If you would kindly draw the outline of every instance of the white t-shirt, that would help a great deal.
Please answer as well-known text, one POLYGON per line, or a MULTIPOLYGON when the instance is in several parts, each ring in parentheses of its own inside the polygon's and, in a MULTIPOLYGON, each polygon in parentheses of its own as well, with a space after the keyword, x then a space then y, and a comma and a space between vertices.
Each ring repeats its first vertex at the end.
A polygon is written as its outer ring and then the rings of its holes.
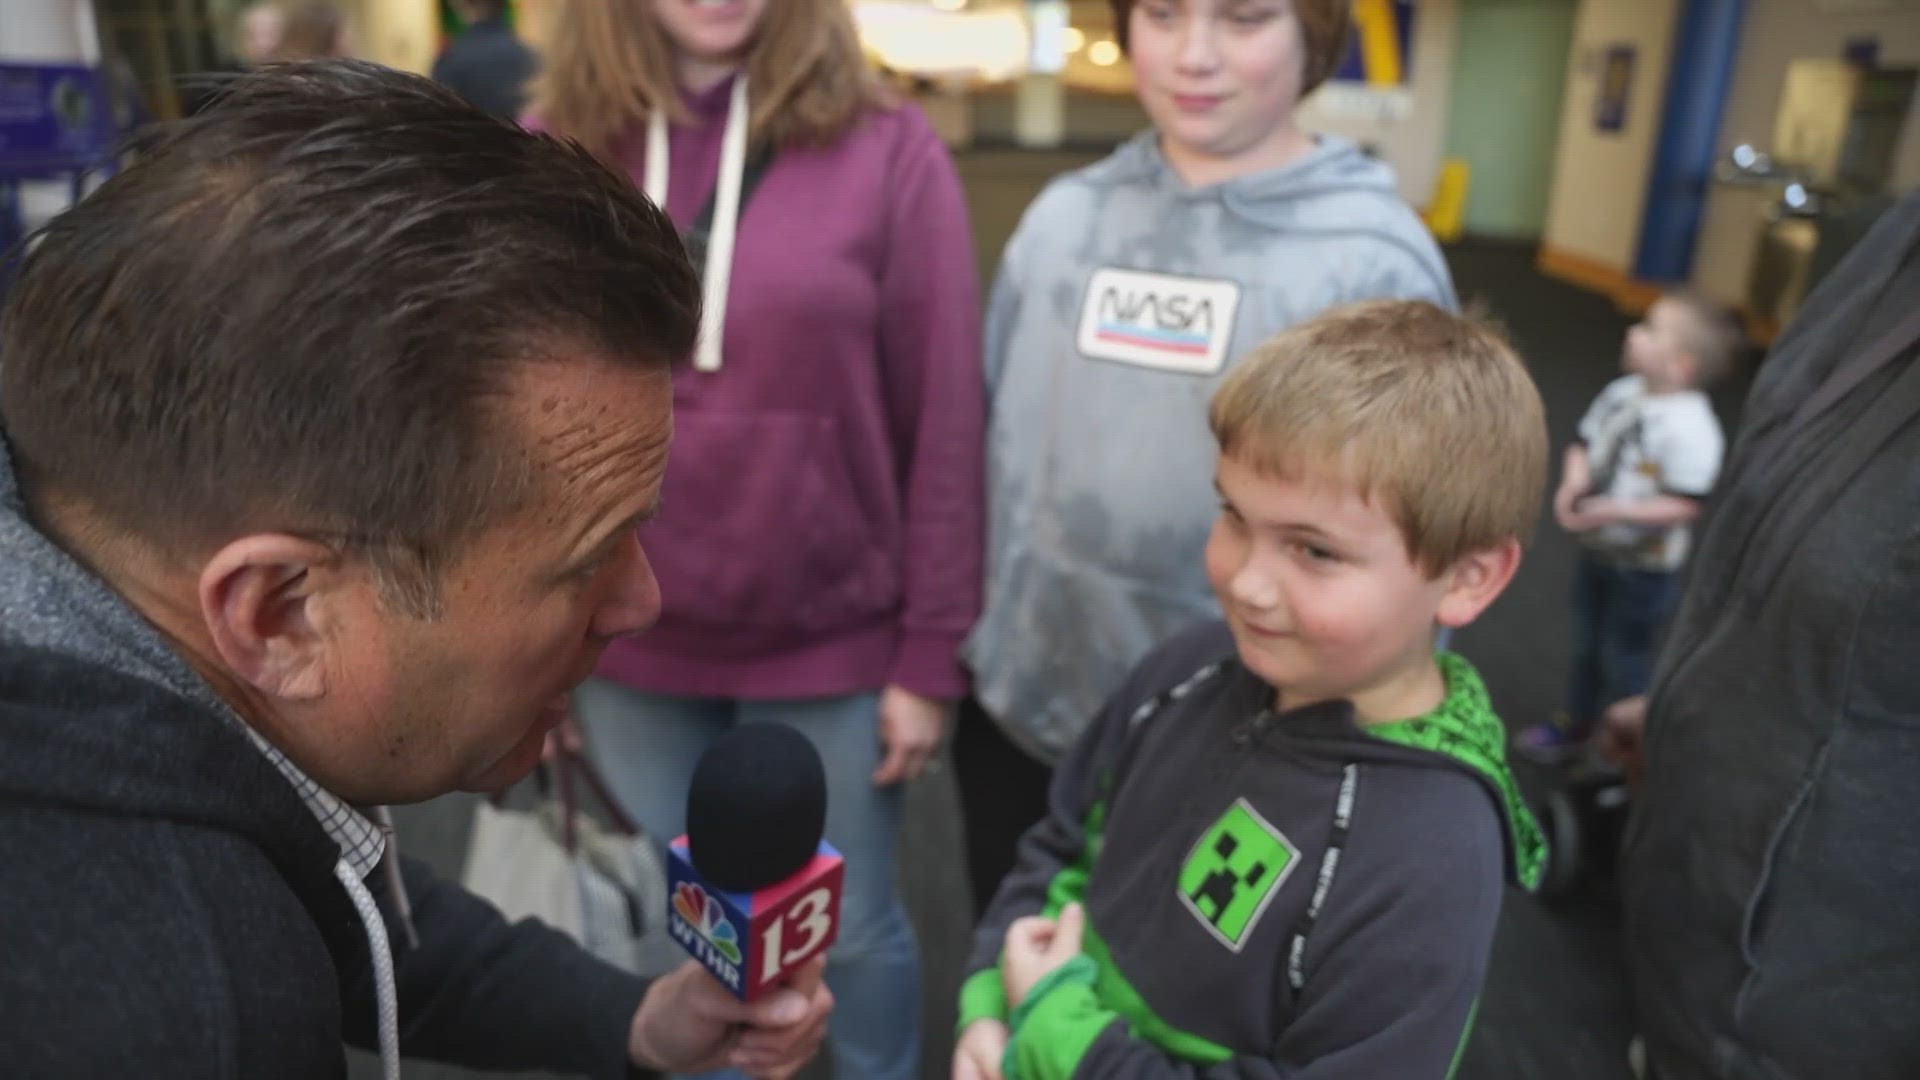
MULTIPOLYGON (((1663 494, 1700 499, 1711 493, 1722 463, 1724 443, 1721 427, 1705 394, 1694 390, 1649 395, 1641 376, 1631 375, 1614 380, 1597 398, 1580 423, 1579 434, 1587 448, 1592 480, 1591 495, 1607 495, 1621 502, 1643 501, 1663 494)), ((1586 545, 1608 556, 1649 569, 1675 571, 1684 563, 1691 535, 1688 526, 1648 527, 1616 524, 1585 535, 1586 545)))

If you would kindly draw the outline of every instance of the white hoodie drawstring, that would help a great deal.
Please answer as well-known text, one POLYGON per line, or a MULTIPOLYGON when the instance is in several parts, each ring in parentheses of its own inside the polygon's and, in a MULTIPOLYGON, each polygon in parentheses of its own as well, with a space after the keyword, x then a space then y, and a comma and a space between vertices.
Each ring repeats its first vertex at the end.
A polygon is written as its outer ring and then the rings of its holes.
POLYGON ((351 898, 364 930, 370 951, 376 987, 379 1044, 384 1080, 399 1080, 400 1074, 397 1015, 397 992, 392 954, 385 924, 374 897, 350 862, 343 856, 335 865, 335 875, 351 898))
MULTIPOLYGON (((722 361, 721 348, 739 214, 750 122, 746 75, 736 75, 723 138, 712 225, 709 236, 703 278, 703 315, 694 368, 703 372, 719 371, 722 361)), ((648 120, 647 149, 643 189, 648 198, 663 210, 666 205, 669 161, 668 126, 663 109, 655 108, 648 120)))

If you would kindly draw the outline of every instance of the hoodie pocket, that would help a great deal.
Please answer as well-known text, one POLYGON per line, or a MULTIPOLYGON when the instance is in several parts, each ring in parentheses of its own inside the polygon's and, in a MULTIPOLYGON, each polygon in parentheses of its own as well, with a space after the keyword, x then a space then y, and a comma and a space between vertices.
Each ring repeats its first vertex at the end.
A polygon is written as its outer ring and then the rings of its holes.
POLYGON ((662 587, 663 623, 713 629, 787 629, 809 631, 839 628, 896 607, 899 581, 888 546, 863 513, 833 418, 789 412, 688 413, 677 414, 675 443, 663 488, 663 515, 642 533, 642 542, 662 587))
POLYGON ((1749 902, 1741 943, 1748 970, 1736 1007, 1737 1028, 1748 1050, 1775 1063, 1780 1075, 1912 1076, 1911 1063, 1920 1059, 1920 1032, 1911 1019, 1920 1002, 1920 923, 1920 858, 1911 825, 1913 778, 1920 763, 1920 693, 1911 671, 1920 637, 1920 540, 1910 535, 1894 551, 1887 570, 1871 575, 1845 645, 1847 669, 1832 698, 1837 715, 1801 777, 1801 783, 1776 824, 1749 902), (1872 1061, 1908 1063, 1898 1072, 1875 1071, 1872 1061))

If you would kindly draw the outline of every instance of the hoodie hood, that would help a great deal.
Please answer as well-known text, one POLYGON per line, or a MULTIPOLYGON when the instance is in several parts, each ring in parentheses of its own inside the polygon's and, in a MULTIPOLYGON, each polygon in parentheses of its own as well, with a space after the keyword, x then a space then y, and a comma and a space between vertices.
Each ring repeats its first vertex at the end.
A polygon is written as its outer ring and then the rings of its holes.
POLYGON ((173 651, 158 630, 101 581, 51 541, 29 521, 5 432, 0 430, 0 647, 41 649, 66 655, 147 682, 239 724, 239 719, 186 662, 173 651))
POLYGON ((0 665, 0 801, 53 803, 218 828, 248 836, 326 874, 337 852, 292 788, 253 742, 236 715, 133 608, 30 524, 4 435, 0 433, 0 651, 7 658, 0 665))
POLYGON ((1431 275, 1440 292, 1450 293, 1450 278, 1444 260, 1424 232, 1410 235, 1406 226, 1409 210, 1398 191, 1396 175, 1389 165, 1366 154, 1355 142, 1340 136, 1316 135, 1314 150, 1286 165, 1199 187, 1190 186, 1178 174, 1163 154, 1158 133, 1150 129, 1135 135, 1116 152, 1080 173, 1088 183, 1103 185, 1141 185, 1169 199, 1218 202, 1245 222, 1298 237, 1364 236, 1393 246, 1431 275))
POLYGON ((1528 891, 1537 888, 1548 855, 1544 835, 1506 762, 1506 731, 1492 708, 1484 683, 1470 663, 1453 652, 1436 654, 1448 693, 1440 705, 1424 716, 1380 724, 1360 726, 1349 701, 1326 701, 1276 715, 1266 708, 1273 689, 1234 658, 1226 662, 1234 676, 1231 689, 1240 713, 1305 747, 1316 747, 1321 758, 1343 761, 1380 761, 1457 770, 1475 779, 1493 801, 1502 820, 1509 878, 1528 891))
POLYGON ((1506 730, 1492 709, 1485 685, 1472 665, 1455 653, 1443 652, 1437 656, 1449 693, 1439 707, 1423 717, 1364 728, 1367 736, 1446 758, 1480 780, 1500 807, 1507 829, 1509 868, 1515 882, 1530 891, 1538 887, 1547 857, 1547 845, 1541 828, 1524 799, 1505 758, 1506 730))

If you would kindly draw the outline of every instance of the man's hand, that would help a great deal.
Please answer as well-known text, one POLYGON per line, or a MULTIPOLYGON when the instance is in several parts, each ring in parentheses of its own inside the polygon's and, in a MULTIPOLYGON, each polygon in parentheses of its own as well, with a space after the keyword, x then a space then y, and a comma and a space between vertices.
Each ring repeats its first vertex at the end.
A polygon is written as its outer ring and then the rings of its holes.
POLYGON ((1033 916, 1017 919, 1009 926, 1006 936, 1001 966, 1004 989, 1009 1006, 1018 1006, 1042 979, 1080 953, 1085 920, 1084 909, 1077 903, 1069 903, 1056 920, 1033 916))
POLYGON ((1596 739, 1597 752, 1606 760, 1622 770, 1631 786, 1637 787, 1644 774, 1644 730, 1647 702, 1646 695, 1638 695, 1615 703, 1605 711, 1596 739))
POLYGON ((799 968, 786 988, 750 1004, 737 999, 696 962, 689 962, 652 984, 634 1018, 629 1045, 631 1058, 642 1067, 677 1073, 702 1073, 730 1067, 759 1080, 787 1080, 816 1055, 834 1002, 822 979, 826 959, 818 957, 799 968))
POLYGON ((887 754, 872 776, 873 783, 880 787, 918 778, 939 746, 944 733, 948 710, 947 703, 923 696, 898 686, 888 686, 882 693, 879 711, 880 738, 887 754))
POLYGON ((951 1080, 1003 1080, 1001 1069, 1009 1039, 1009 1029, 1004 1021, 988 1018, 974 1021, 964 1031, 956 1046, 951 1069, 951 1080))

